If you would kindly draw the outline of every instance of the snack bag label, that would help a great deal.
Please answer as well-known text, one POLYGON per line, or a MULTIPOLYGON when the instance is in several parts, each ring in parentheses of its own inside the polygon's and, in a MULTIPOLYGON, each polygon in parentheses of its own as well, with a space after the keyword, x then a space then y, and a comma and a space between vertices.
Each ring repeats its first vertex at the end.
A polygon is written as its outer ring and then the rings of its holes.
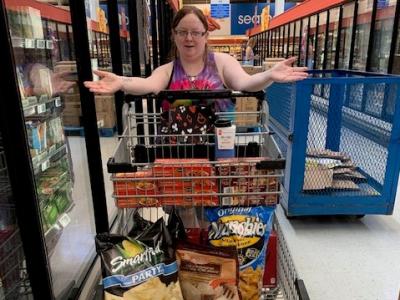
POLYGON ((231 216, 221 217, 219 222, 211 222, 211 230, 209 236, 209 240, 212 245, 218 247, 222 247, 235 246, 239 249, 250 247, 263 239, 268 226, 262 222, 259 217, 254 217, 242 215, 233 215, 231 216))
MULTIPOLYGON (((167 265, 163 263, 148 268, 144 270, 128 276, 120 275, 115 275, 104 278, 103 281, 104 288, 108 288, 113 286, 128 287, 134 286, 142 283, 153 277, 156 277, 162 275, 170 275, 178 271, 178 267, 176 261, 167 265)), ((116 258, 119 259, 119 257, 116 258)))

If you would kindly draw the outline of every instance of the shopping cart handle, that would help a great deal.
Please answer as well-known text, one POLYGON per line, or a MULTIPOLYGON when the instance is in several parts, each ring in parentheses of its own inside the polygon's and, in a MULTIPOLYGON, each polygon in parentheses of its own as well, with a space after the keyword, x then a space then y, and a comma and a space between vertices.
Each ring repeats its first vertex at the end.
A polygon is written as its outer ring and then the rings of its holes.
POLYGON ((152 98, 172 100, 181 99, 220 99, 224 98, 245 97, 255 97, 263 101, 265 95, 264 91, 251 92, 241 91, 234 91, 226 89, 221 90, 164 90, 160 91, 157 95, 148 95, 152 98))

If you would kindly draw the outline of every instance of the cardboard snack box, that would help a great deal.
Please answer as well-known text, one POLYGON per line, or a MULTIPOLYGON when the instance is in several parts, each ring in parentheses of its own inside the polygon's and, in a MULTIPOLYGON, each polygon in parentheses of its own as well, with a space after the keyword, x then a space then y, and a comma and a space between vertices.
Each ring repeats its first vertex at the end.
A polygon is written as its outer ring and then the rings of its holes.
POLYGON ((217 195, 208 195, 210 196, 198 195, 200 196, 196 196, 168 197, 164 197, 160 198, 164 206, 165 205, 169 205, 188 206, 218 206, 219 204, 219 200, 217 195))
POLYGON ((211 165, 207 159, 156 159, 154 163, 154 177, 192 177, 209 176, 214 174, 213 169, 211 165))

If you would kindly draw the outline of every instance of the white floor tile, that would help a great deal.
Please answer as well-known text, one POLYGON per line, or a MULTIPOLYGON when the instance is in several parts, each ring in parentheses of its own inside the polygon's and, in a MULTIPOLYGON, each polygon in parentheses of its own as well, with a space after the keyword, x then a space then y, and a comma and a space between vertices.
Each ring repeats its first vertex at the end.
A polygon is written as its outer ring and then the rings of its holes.
POLYGON ((356 300, 396 300, 400 291, 400 197, 398 188, 397 199, 393 215, 387 216, 368 215, 360 219, 349 217, 307 217, 288 220, 280 206, 277 210, 277 216, 291 253, 296 268, 300 278, 304 280, 310 299, 314 300, 356 300))

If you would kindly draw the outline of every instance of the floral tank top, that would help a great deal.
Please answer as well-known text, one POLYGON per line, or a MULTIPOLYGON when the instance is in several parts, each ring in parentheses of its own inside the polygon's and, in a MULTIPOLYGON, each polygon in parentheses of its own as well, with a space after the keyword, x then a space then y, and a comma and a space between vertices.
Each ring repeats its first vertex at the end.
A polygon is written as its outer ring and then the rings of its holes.
MULTIPOLYGON (((176 59, 173 63, 173 69, 168 87, 171 90, 187 90, 191 89, 198 90, 217 90, 226 89, 219 75, 215 61, 214 53, 210 52, 207 58, 206 63, 202 71, 194 78, 189 77, 185 72, 179 58, 176 59)), ((186 99, 182 100, 177 100, 172 103, 164 101, 162 105, 164 111, 169 110, 170 106, 174 107, 182 105, 187 106, 194 104, 201 104, 212 105, 216 111, 226 112, 230 112, 234 111, 234 103, 229 99, 219 99, 201 100, 203 101, 195 100, 186 99)))

